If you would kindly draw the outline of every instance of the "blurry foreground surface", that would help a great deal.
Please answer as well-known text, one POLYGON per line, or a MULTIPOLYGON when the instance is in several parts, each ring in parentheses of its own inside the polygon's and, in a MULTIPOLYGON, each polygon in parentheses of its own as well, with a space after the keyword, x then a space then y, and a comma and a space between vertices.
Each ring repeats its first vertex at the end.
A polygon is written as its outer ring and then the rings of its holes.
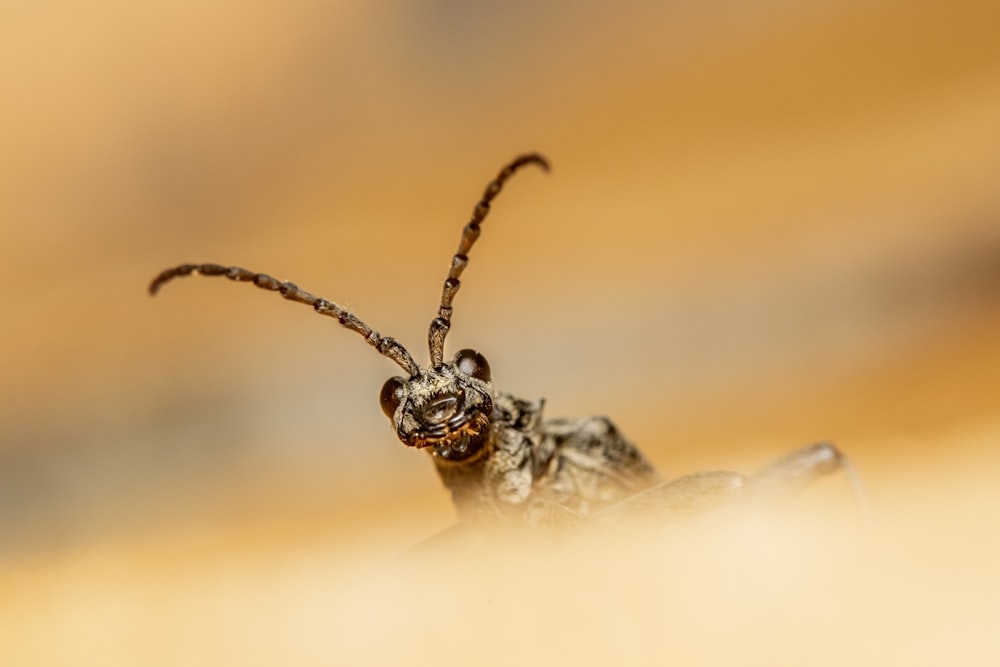
MULTIPOLYGON (((896 487, 895 507, 880 506, 878 520, 865 524, 856 514, 819 503, 771 514, 723 511, 703 520, 632 532, 602 532, 554 546, 505 540, 477 549, 447 548, 420 554, 380 549, 345 549, 337 541, 314 542, 297 554, 216 542, 179 544, 173 539, 146 544, 107 544, 43 563, 1 580, 7 602, 0 616, 5 628, 17 628, 4 642, 7 664, 273 665, 372 664, 466 665, 547 664, 811 664, 987 665, 1000 657, 1000 638, 995 634, 998 543, 977 512, 993 481, 985 477, 968 481, 964 497, 931 499, 924 489, 896 487)), ((949 446, 974 444, 979 434, 966 434, 966 440, 949 437, 949 446)))
POLYGON ((612 3, 289 2, 269 7, 220 0, 151 6, 103 1, 84 6, 44 1, 0 5, 0 219, 4 325, 0 333, 0 664, 437 664, 738 662, 742 664, 997 664, 1000 437, 1000 45, 996 2, 612 3), (161 268, 189 260, 231 263, 279 276, 341 304, 424 359, 425 336, 461 226, 485 183, 506 160, 531 149, 552 159, 553 173, 519 173, 493 207, 458 294, 449 351, 475 346, 489 358, 498 387, 526 398, 546 397, 548 416, 609 415, 668 477, 702 469, 751 470, 799 445, 830 438, 854 459, 865 481, 873 516, 863 524, 842 478, 826 479, 776 515, 720 516, 636 534, 588 536, 554 550, 510 543, 488 555, 453 553, 414 563, 405 549, 451 523, 453 512, 427 460, 397 443, 376 403, 380 385, 396 368, 335 323, 248 287, 191 277, 149 300, 144 287, 161 268))

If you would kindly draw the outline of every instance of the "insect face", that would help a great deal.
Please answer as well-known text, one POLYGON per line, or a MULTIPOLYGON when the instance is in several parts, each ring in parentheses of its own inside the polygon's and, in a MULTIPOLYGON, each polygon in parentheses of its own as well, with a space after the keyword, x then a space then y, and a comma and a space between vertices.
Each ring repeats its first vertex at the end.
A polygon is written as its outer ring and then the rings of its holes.
POLYGON ((380 401, 383 410, 392 423, 401 442, 408 446, 418 448, 431 447, 432 455, 441 462, 467 463, 482 457, 490 434, 494 402, 494 391, 490 379, 490 369, 484 357, 474 350, 461 350, 453 361, 434 368, 422 369, 408 379, 397 376, 388 379, 381 390, 380 401))

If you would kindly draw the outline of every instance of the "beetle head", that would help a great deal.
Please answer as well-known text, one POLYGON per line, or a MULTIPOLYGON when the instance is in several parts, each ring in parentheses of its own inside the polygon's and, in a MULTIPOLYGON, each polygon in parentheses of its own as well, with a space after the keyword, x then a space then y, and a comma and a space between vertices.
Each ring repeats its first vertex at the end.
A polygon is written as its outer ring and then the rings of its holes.
POLYGON ((452 362, 419 371, 409 378, 395 376, 388 379, 383 386, 380 396, 381 407, 392 423, 401 442, 409 447, 422 448, 431 447, 434 458, 446 462, 469 462, 483 454, 492 423, 493 395, 489 365, 484 357, 473 349, 460 350, 452 362))

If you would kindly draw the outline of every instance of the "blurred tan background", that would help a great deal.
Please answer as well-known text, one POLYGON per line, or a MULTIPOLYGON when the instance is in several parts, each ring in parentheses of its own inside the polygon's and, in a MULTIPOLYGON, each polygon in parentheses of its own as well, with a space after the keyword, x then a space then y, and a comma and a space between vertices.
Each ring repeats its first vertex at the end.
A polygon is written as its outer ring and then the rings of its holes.
MULTIPOLYGON (((376 401, 381 383, 398 369, 336 323, 248 287, 198 277, 170 285, 153 301, 144 290, 158 270, 185 261, 233 263, 290 280, 346 307, 426 360, 426 334, 459 233, 483 187, 505 161, 529 149, 546 154, 554 171, 519 173, 494 206, 457 298, 449 351, 472 346, 488 355, 498 388, 527 398, 546 397, 549 416, 609 415, 669 476, 706 468, 751 469, 803 443, 833 438, 861 468, 874 518, 901 531, 889 554, 903 557, 930 547, 942 571, 963 570, 961 553, 981 558, 967 574, 978 590, 999 591, 993 567, 1000 429, 1000 130, 1000 9, 995 2, 884 1, 612 3, 288 2, 61 3, 43 1, 0 5, 0 279, 5 287, 0 344, 0 612, 10 664, 148 664, 169 644, 162 664, 269 664, 294 643, 298 662, 363 653, 362 642, 337 643, 322 625, 282 634, 252 613, 262 584, 293 618, 323 618, 342 629, 344 606, 313 596, 313 576, 354 581, 356 563, 397 553, 451 522, 451 507, 427 459, 396 442, 376 401)), ((851 506, 846 483, 829 479, 802 502, 851 506)), ((1000 656, 1000 646, 965 644, 973 657, 1000 656)), ((372 600, 372 591, 357 583, 347 600, 372 600)), ((989 610, 958 601, 971 620, 989 610)))

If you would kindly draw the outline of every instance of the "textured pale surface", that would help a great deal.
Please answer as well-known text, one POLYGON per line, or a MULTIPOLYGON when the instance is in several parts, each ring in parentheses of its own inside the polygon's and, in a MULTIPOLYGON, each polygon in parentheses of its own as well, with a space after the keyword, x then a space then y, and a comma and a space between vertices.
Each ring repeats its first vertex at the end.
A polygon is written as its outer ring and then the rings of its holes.
POLYGON ((284 3, 270 8, 233 2, 80 4, 41 1, 0 6, 0 216, 4 325, 0 329, 0 656, 2 664, 329 664, 341 656, 374 662, 510 664, 514 658, 574 656, 586 664, 681 659, 758 664, 995 663, 999 495, 993 474, 1000 463, 1000 189, 1000 46, 995 2, 664 3, 660 9, 606 2, 530 3, 284 3), (506 160, 528 149, 546 154, 554 172, 519 174, 493 207, 456 299, 449 351, 472 345, 488 355, 498 386, 527 398, 547 397, 550 416, 609 415, 667 475, 720 467, 749 470, 807 441, 832 438, 855 459, 869 491, 874 526, 859 527, 844 480, 830 479, 805 495, 787 521, 713 521, 646 536, 583 542, 570 555, 512 551, 493 559, 411 566, 392 557, 451 521, 451 510, 428 461, 396 443, 377 404, 378 388, 395 367, 330 320, 251 288, 193 277, 148 300, 145 285, 162 268, 185 261, 235 263, 288 280, 346 307, 426 360, 425 337, 460 230, 484 184, 506 160))

